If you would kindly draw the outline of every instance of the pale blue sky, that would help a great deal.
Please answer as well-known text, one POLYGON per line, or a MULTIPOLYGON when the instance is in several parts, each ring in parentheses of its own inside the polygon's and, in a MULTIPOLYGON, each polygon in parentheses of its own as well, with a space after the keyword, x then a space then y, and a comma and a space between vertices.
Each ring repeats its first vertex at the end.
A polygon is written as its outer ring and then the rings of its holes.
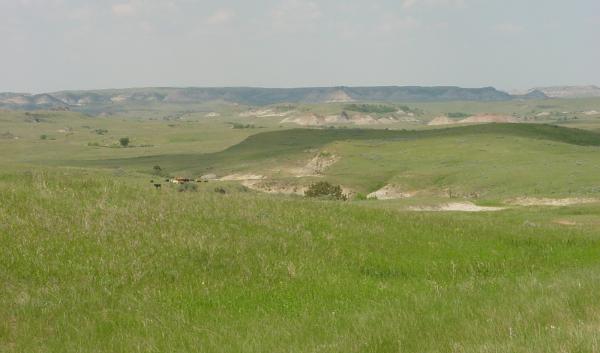
POLYGON ((469 87, 494 86, 504 89, 525 88, 542 85, 585 84, 600 84, 600 0, 313 0, 26 0, 0 0, 0 91, 19 91, 38 92, 69 89, 115 88, 149 86, 251 86, 274 87, 357 85, 456 85, 469 87))

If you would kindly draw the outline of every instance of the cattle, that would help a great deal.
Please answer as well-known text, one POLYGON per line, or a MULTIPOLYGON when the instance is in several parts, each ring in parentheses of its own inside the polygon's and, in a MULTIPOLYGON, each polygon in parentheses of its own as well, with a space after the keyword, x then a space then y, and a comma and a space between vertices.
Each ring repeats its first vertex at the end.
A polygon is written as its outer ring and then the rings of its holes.
POLYGON ((176 184, 181 184, 185 183, 184 179, 182 178, 173 178, 172 180, 171 178, 171 183, 176 184))
POLYGON ((163 184, 154 183, 156 184, 153 184, 156 189, 161 189, 162 185, 163 184))
POLYGON ((193 181, 193 180, 186 178, 177 177, 172 179, 171 178, 170 182, 176 184, 183 184, 188 183, 193 181))

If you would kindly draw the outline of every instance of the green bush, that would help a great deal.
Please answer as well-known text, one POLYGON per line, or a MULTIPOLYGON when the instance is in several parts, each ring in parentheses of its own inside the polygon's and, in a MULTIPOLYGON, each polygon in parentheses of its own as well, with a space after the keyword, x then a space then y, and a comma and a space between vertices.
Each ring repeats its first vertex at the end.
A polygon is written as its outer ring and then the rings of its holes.
POLYGON ((119 142, 122 147, 127 147, 129 145, 130 141, 130 139, 128 137, 124 137, 119 139, 119 142))
POLYGON ((248 124, 234 123, 229 123, 231 124, 233 129, 253 129, 256 127, 252 124, 248 124))
POLYGON ((305 196, 314 198, 317 197, 333 199, 338 200, 347 200, 347 196, 343 194, 342 189, 340 185, 333 185, 328 182, 322 181, 320 182, 314 183, 309 186, 308 190, 305 191, 305 196))
POLYGON ((153 168, 152 173, 154 175, 163 177, 167 177, 169 174, 168 172, 162 169, 159 165, 155 165, 153 168))
POLYGON ((182 183, 184 184, 179 184, 177 187, 177 191, 182 192, 196 192, 198 188, 196 184, 194 183, 182 183))

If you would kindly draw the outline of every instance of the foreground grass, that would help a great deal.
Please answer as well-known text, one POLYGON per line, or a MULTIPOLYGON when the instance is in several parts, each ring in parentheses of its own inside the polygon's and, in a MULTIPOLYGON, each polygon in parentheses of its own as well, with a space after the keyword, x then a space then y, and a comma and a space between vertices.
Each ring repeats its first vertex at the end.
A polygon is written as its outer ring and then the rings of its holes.
POLYGON ((13 352, 361 352, 594 352, 600 350, 600 301, 596 298, 600 285, 600 243, 596 225, 561 227, 551 224, 551 219, 573 215, 596 218, 600 212, 596 205, 547 211, 466 215, 401 213, 367 208, 347 203, 313 202, 236 192, 221 195, 204 189, 197 193, 157 192, 131 181, 77 173, 35 172, 0 174, 0 351, 13 352))

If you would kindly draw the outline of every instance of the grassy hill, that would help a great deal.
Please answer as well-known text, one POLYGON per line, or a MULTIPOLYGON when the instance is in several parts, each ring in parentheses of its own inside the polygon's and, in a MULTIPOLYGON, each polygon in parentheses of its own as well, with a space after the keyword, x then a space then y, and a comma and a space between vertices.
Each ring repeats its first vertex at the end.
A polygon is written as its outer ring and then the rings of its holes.
POLYGON ((160 165, 163 169, 192 176, 198 176, 204 173, 216 173, 221 176, 232 173, 252 173, 289 183, 307 183, 316 178, 299 178, 286 171, 304 164, 319 153, 335 154, 339 161, 322 173, 326 179, 362 193, 372 192, 390 183, 423 196, 442 196, 449 193, 455 196, 494 199, 529 195, 548 196, 600 195, 600 153, 600 134, 590 131, 538 124, 490 124, 431 130, 402 131, 344 129, 325 129, 321 130, 299 129, 261 133, 250 136, 243 141, 220 152, 205 154, 170 154, 113 160, 88 161, 78 165, 99 167, 128 168, 141 172, 150 172, 153 165, 160 165))
POLYGON ((459 137, 473 135, 484 135, 495 134, 553 141, 582 146, 600 146, 600 134, 591 131, 560 127, 552 125, 528 124, 485 124, 441 129, 419 130, 408 131, 365 129, 294 129, 262 133, 251 135, 242 142, 217 153, 202 155, 184 154, 141 157, 124 160, 105 160, 97 163, 107 165, 117 165, 122 162, 131 165, 146 165, 160 161, 172 165, 188 163, 196 160, 196 164, 207 163, 224 163, 229 164, 237 159, 248 161, 258 160, 302 152, 307 149, 318 148, 335 141, 350 140, 380 140, 384 141, 411 140, 441 137, 459 137))
POLYGON ((509 211, 498 214, 421 214, 369 209, 355 204, 294 200, 236 192, 220 195, 207 188, 195 193, 153 192, 129 179, 100 174, 60 170, 10 173, 0 175, 0 302, 0 350, 5 352, 158 351, 257 352, 391 352, 508 351, 513 352, 598 351, 600 261, 597 222, 600 210, 597 206, 539 211, 509 211), (556 220, 588 219, 575 228, 556 224, 556 220))
POLYGON ((197 177, 204 174, 226 175, 236 173, 262 175, 279 186, 302 186, 323 179, 341 185, 357 193, 368 194, 388 184, 419 195, 419 199, 453 196, 471 198, 484 203, 497 203, 509 198, 525 196, 564 197, 598 195, 599 184, 596 180, 598 161, 598 134, 592 131, 537 124, 497 124, 465 126, 437 129, 397 130, 337 128, 333 129, 291 129, 270 123, 267 118, 255 123, 258 128, 232 130, 230 121, 237 121, 229 115, 216 118, 206 118, 204 113, 186 113, 174 118, 155 119, 151 117, 122 118, 118 116, 93 117, 71 112, 7 112, 0 115, 0 145, 4 152, 0 158, 6 169, 35 165, 74 166, 88 168, 118 168, 119 172, 143 173, 149 177, 155 165, 159 165, 167 174, 197 177), (321 172, 321 177, 299 176, 292 171, 303 167, 320 153, 336 155, 336 163, 321 172), (131 137, 131 148, 118 148, 118 139, 125 136, 131 137))

